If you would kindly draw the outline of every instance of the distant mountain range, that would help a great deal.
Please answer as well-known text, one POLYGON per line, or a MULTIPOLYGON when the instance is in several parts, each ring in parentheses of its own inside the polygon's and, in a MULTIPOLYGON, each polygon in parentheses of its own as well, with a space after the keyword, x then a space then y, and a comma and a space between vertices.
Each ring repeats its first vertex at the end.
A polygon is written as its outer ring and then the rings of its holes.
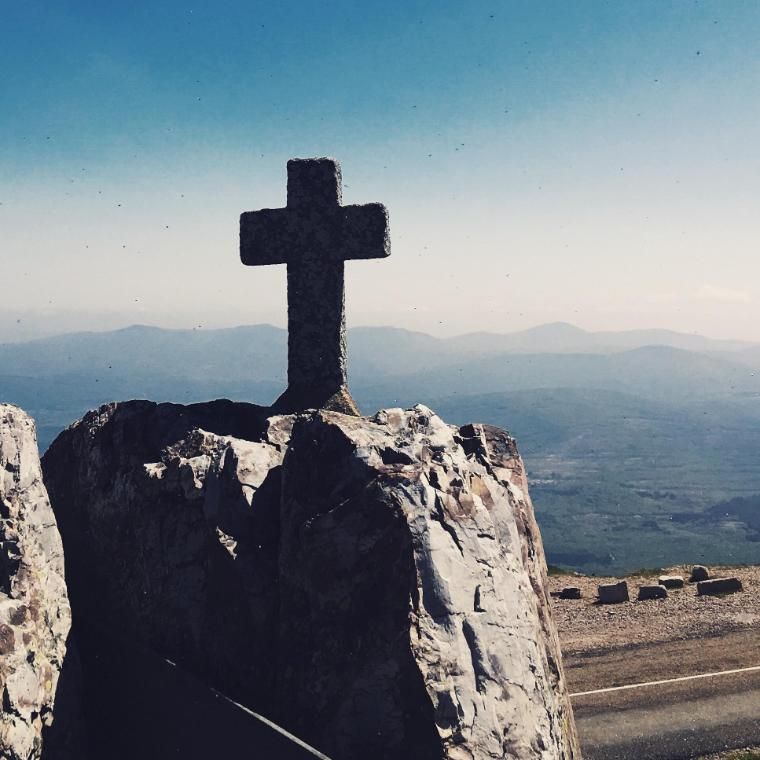
POLYGON ((566 323, 559 322, 539 326, 522 331, 503 335, 491 333, 473 333, 450 339, 450 343, 461 349, 492 352, 549 353, 580 353, 595 352, 606 353, 650 346, 664 346, 694 351, 738 351, 752 347, 751 343, 736 341, 711 339, 697 334, 686 334, 662 329, 590 332, 566 323))
MULTIPOLYGON (((693 561, 760 561, 757 521, 746 517, 760 491, 760 346, 664 331, 588 332, 560 322, 508 335, 478 333, 445 339, 395 328, 355 328, 349 332, 351 391, 366 413, 389 405, 429 404, 451 422, 481 421, 501 425, 515 434, 533 480, 532 491, 550 558, 558 563, 596 572, 693 561), (750 505, 730 520, 710 508, 733 498, 750 505)), ((74 333, 26 342, 0 344, 0 400, 18 403, 37 418, 43 448, 68 423, 105 401, 138 397, 185 402, 221 397, 270 403, 285 386, 287 339, 286 331, 266 324, 218 330, 166 330, 142 325, 109 332, 74 333)))

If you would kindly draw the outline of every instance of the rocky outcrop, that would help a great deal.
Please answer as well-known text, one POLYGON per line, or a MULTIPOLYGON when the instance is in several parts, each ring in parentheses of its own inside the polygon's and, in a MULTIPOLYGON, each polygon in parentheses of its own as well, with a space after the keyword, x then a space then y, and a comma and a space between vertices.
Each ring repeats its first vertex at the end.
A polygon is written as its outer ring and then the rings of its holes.
POLYGON ((202 676, 232 698, 255 707, 267 702, 272 692, 278 611, 279 466, 284 455, 290 418, 267 418, 262 408, 225 402, 188 406, 137 401, 100 408, 59 436, 43 457, 45 477, 64 541, 69 586, 76 627, 98 627, 156 651, 188 671, 202 676), (277 437, 280 424, 286 429, 277 437))
POLYGON ((528 494, 524 469, 512 439, 501 430, 484 426, 449 427, 427 408, 385 410, 369 420, 326 411, 275 418, 259 407, 221 403, 188 407, 133 402, 102 407, 62 434, 44 458, 45 474, 64 537, 75 619, 121 632, 280 724, 334 759, 580 758, 560 661, 559 645, 550 617, 543 551, 528 494))
POLYGON ((23 411, 11 405, 0 405, 0 610, 0 688, 2 692, 2 711, 0 715, 0 755, 7 760, 24 760, 53 755, 48 744, 61 741, 54 754, 55 758, 70 757, 63 743, 64 731, 53 734, 53 727, 59 720, 56 698, 67 649, 71 615, 64 575, 64 565, 61 541, 42 478, 34 423, 23 411))

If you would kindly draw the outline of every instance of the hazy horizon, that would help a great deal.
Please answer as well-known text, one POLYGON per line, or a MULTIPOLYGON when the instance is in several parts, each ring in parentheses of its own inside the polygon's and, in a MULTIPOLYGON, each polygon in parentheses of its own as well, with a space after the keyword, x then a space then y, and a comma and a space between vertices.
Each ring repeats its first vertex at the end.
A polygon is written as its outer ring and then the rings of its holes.
POLYGON ((0 84, 5 109, 0 112, 0 221, 4 311, 24 322, 43 309, 80 325, 146 322, 171 326, 285 323, 285 267, 244 268, 237 257, 239 212, 285 203, 285 162, 292 156, 333 155, 343 163, 346 203, 380 201, 389 207, 393 255, 388 260, 351 262, 346 266, 348 325, 389 324, 446 336, 480 330, 508 332, 559 320, 593 330, 656 328, 760 342, 760 278, 758 194, 760 126, 760 6, 751 2, 660 3, 472 2, 348 3, 194 3, 75 6, 54 0, 5 5, 0 60, 7 75, 0 84))
MULTIPOLYGON (((15 343, 82 332, 108 332, 133 327, 146 327, 170 330, 218 330, 265 325, 287 330, 286 314, 275 315, 270 319, 236 321, 231 315, 222 313, 208 313, 203 321, 192 320, 191 315, 178 313, 108 312, 93 313, 72 311, 54 311, 48 312, 12 311, 0 309, 0 343, 15 343)), ((474 329, 455 330, 456 325, 448 324, 442 329, 430 329, 386 322, 348 324, 348 328, 377 328, 396 329, 422 333, 442 339, 480 333, 506 335, 542 328, 563 325, 589 333, 664 332, 703 337, 711 340, 760 345, 760 341, 747 340, 733 336, 693 331, 686 331, 659 326, 637 326, 618 329, 606 328, 594 329, 572 321, 557 320, 519 326, 501 325, 479 326, 474 329)))

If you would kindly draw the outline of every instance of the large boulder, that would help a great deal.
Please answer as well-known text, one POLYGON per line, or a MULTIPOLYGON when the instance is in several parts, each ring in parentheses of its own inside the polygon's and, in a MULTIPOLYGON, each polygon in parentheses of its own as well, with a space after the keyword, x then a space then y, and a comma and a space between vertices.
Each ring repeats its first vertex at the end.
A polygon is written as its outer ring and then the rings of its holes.
POLYGON ((369 420, 325 411, 278 418, 250 405, 222 403, 188 407, 133 402, 102 407, 62 434, 44 458, 45 473, 64 537, 76 623, 90 620, 144 645, 280 724, 334 759, 580 758, 555 629, 550 618, 544 556, 527 489, 526 474, 513 440, 501 430, 481 425, 450 427, 425 407, 385 410, 369 420))
POLYGON ((64 542, 70 595, 77 629, 103 629, 158 652, 190 672, 203 676, 233 699, 259 708, 272 695, 277 633, 280 466, 286 448, 278 442, 279 424, 286 424, 281 439, 286 443, 292 418, 268 418, 261 407, 223 402, 186 406, 138 401, 101 407, 60 435, 42 458, 45 477, 64 542))
POLYGON ((23 411, 13 406, 0 404, 0 587, 0 689, 2 693, 2 710, 0 714, 0 756, 6 760, 24 760, 43 757, 76 757, 76 748, 68 742, 75 733, 72 720, 77 714, 76 705, 64 704, 76 690, 65 694, 62 672, 66 659, 69 676, 76 671, 76 664, 71 665, 73 655, 67 656, 67 640, 72 620, 64 574, 63 550, 55 519, 42 478, 34 423, 23 411))

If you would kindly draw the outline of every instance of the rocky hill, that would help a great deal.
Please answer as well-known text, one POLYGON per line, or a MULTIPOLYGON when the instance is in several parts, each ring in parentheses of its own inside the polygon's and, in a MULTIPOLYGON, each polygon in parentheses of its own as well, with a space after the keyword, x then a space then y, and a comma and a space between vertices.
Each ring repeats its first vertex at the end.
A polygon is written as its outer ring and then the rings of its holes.
MULTIPOLYGON (((62 433, 44 456, 45 477, 63 537, 77 640, 81 647, 91 743, 101 758, 144 757, 147 745, 161 758, 181 745, 183 758, 207 757, 183 738, 199 728, 166 737, 167 724, 156 725, 145 689, 146 682, 166 690, 165 663, 279 724, 334 760, 502 758, 556 760, 580 757, 556 634, 550 615, 544 554, 528 493, 524 467, 512 439, 501 430, 481 425, 449 426, 425 407, 386 410, 369 419, 324 412, 273 418, 266 408, 223 402, 187 406, 130 402, 104 406, 62 433), (124 714, 144 728, 125 731, 124 714)), ((182 706, 188 692, 177 687, 163 701, 182 706)))

